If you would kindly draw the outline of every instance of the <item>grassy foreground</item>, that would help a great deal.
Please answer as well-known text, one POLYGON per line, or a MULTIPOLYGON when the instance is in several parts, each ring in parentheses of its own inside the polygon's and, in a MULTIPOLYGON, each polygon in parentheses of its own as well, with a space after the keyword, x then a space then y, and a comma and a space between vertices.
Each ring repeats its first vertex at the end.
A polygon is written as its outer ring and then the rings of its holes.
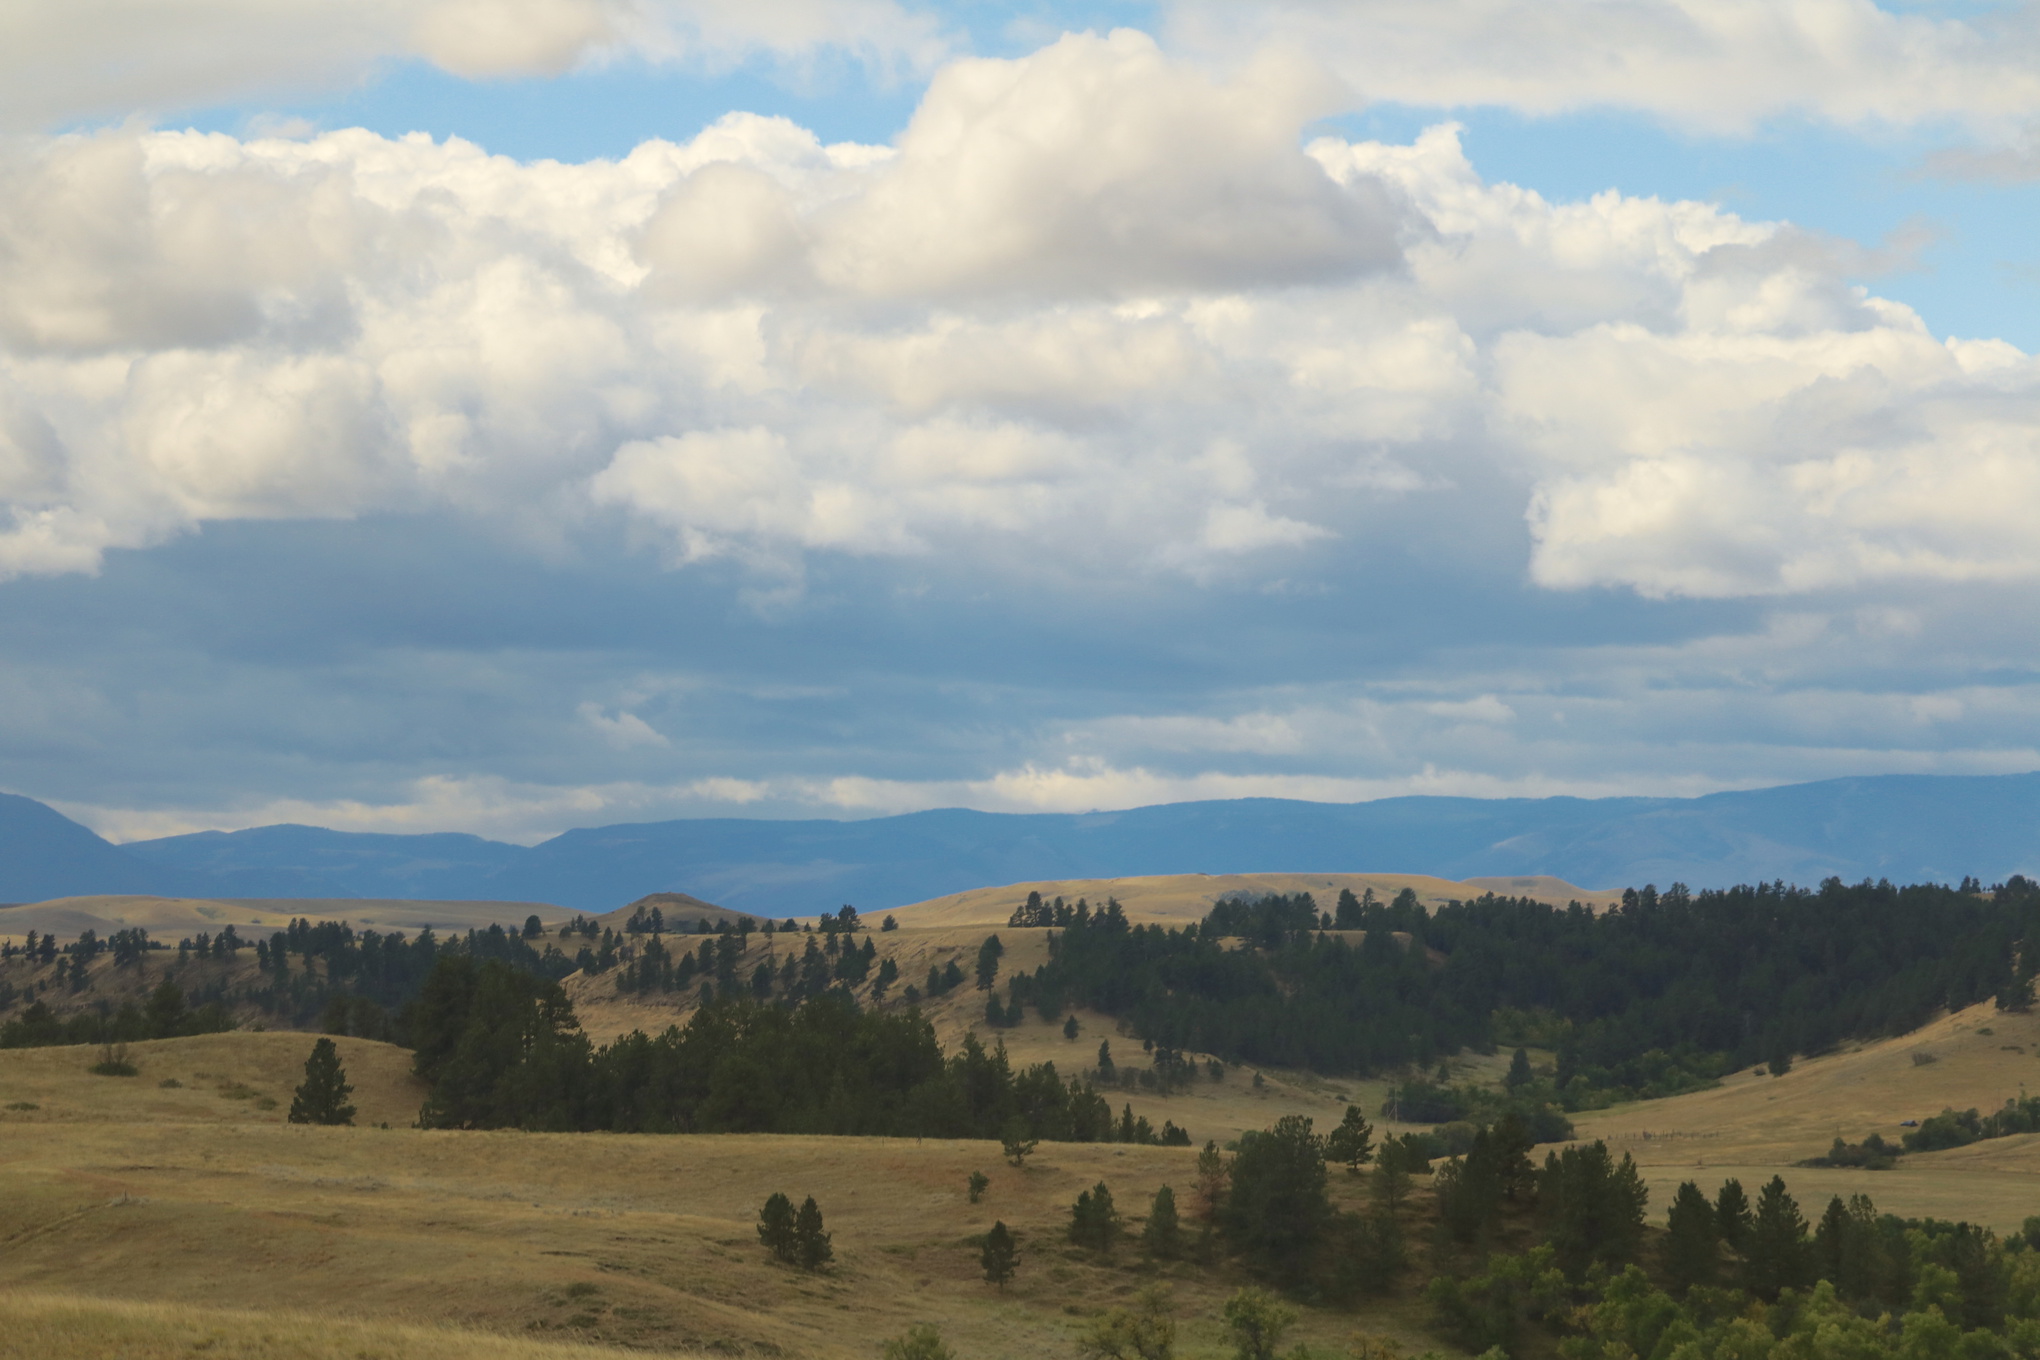
MULTIPOLYGON (((934 1322, 962 1360, 1074 1355, 1077 1330, 1156 1279, 1176 1288, 1183 1360, 1226 1357, 1219 1308, 1243 1276, 1180 1262, 1151 1267, 1131 1245, 1101 1261, 1064 1242, 1070 1201, 1102 1178, 1135 1228, 1157 1186, 1168 1181, 1189 1200, 1195 1153, 1181 1148, 1046 1144, 1018 1170, 990 1142, 773 1136, 555 1135, 422 1131, 393 1116, 388 1127, 315 1128, 283 1123, 293 1071, 311 1044, 307 1035, 235 1033, 132 1045, 136 1078, 91 1076, 96 1048, 0 1051, 0 1295, 34 1314, 0 1314, 0 1329, 37 1356, 186 1354, 217 1330, 209 1355, 397 1355, 566 1354, 489 1348, 474 1333, 539 1342, 594 1342, 656 1352, 874 1360, 883 1342, 918 1322, 934 1322), (757 1209, 774 1190, 818 1199, 834 1237, 834 1267, 810 1275, 772 1262, 756 1240, 757 1209), (974 1238, 1000 1219, 1020 1238, 1020 1276, 1003 1293, 982 1281, 974 1238), (326 1351, 294 1349, 329 1318, 337 1329, 398 1328, 326 1351), (966 1198, 973 1170, 990 1177, 982 1203, 966 1198), (30 1323, 58 1329, 41 1345, 20 1341, 30 1323), (281 1312, 208 1314, 210 1304, 281 1312)), ((1415 1306, 1397 1302, 1351 1314, 1309 1309, 1291 1337, 1344 1351, 1356 1333, 1388 1337, 1412 1353, 1431 1346, 1415 1306)), ((400 1049, 345 1039, 342 1051, 366 1118, 396 1115, 419 1100, 400 1049)))
POLYGON ((52 1357, 121 1357, 125 1360, 186 1360, 198 1354, 213 1360, 591 1360, 635 1354, 621 1348, 561 1341, 540 1341, 448 1328, 347 1320, 286 1311, 248 1312, 172 1303, 135 1303, 48 1293, 11 1291, 0 1295, 0 1360, 47 1360, 52 1357))

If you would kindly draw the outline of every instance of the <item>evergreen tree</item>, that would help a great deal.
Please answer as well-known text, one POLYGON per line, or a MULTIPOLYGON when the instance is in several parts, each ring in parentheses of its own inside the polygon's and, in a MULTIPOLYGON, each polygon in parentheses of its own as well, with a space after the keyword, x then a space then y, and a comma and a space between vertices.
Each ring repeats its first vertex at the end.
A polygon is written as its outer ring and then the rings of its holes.
POLYGON ((1506 1088, 1513 1091, 1530 1082, 1533 1077, 1527 1049, 1519 1047, 1513 1055, 1510 1066, 1504 1080, 1506 1088))
POLYGON ((1108 1254, 1116 1244, 1121 1228, 1121 1222, 1108 1186, 1102 1180, 1090 1190, 1082 1191, 1072 1206, 1068 1237, 1073 1244, 1108 1254))
POLYGON ((1207 1223, 1214 1222, 1223 1202, 1230 1178, 1230 1166, 1214 1140, 1207 1140, 1197 1158, 1197 1210, 1199 1217, 1207 1223))
POLYGON ((1662 1249, 1664 1271, 1675 1289, 1682 1293, 1696 1286, 1713 1285, 1718 1271, 1719 1238, 1715 1213, 1696 1183, 1689 1181, 1680 1185, 1668 1212, 1667 1233, 1662 1249))
POLYGON ((784 1193, 774 1192, 767 1200, 761 1210, 757 1230, 760 1241, 780 1261, 791 1264, 798 1259, 795 1229, 796 1213, 790 1200, 784 1193))
POLYGON ((1558 1265, 1570 1279, 1579 1280, 1594 1261, 1620 1267, 1634 1260, 1642 1237, 1647 1192, 1627 1152, 1618 1166, 1602 1140, 1585 1147, 1574 1146, 1548 1156, 1538 1187, 1538 1203, 1558 1265))
POLYGON ((809 1196, 804 1201, 797 1213, 794 1224, 794 1242, 798 1263, 805 1269, 812 1271, 833 1259, 831 1235, 823 1230, 823 1217, 813 1197, 809 1196))
POLYGON ((1503 1195, 1499 1164, 1489 1129, 1478 1130, 1467 1153, 1446 1163, 1437 1174, 1433 1187, 1440 1219, 1452 1237, 1471 1244, 1499 1222, 1503 1195))
POLYGON ((1747 1250, 1752 1224, 1752 1212, 1744 1189, 1738 1179, 1730 1178, 1724 1182, 1717 1194, 1715 1205, 1716 1230, 1719 1240, 1739 1256, 1747 1250))
POLYGON ((1109 1040, 1102 1040, 1098 1048, 1097 1059, 1097 1071, 1102 1078, 1110 1079, 1115 1074, 1115 1068, 1111 1052, 1109 1040))
POLYGON ((1062 1033, 1067 1041, 1074 1041, 1080 1034, 1080 1025, 1074 1013, 1067 1017, 1062 1029, 1062 1033))
POLYGON ((984 1192, 989 1185, 989 1178, 980 1171, 973 1171, 970 1175, 967 1182, 967 1189, 968 1201, 974 1204, 980 1202, 984 1192))
POLYGON ((1341 1124, 1327 1137, 1327 1159, 1347 1166, 1350 1175, 1359 1175, 1360 1167, 1372 1159, 1372 1129, 1356 1106, 1347 1104, 1341 1124))
POLYGON ((1156 1192, 1142 1235, 1143 1248, 1149 1256, 1164 1259, 1174 1258, 1180 1252, 1181 1238, 1179 1221, 1173 1189, 1164 1183, 1156 1192))
POLYGON ((1221 1209, 1218 1223, 1232 1245, 1254 1265, 1285 1278, 1300 1278, 1333 1214, 1327 1195, 1323 1140, 1314 1134, 1309 1117, 1292 1115, 1281 1118, 1270 1131, 1244 1133, 1230 1167, 1230 1188, 1221 1209))
POLYGON ((1002 1292, 1015 1273, 1019 1256, 1014 1239, 1002 1221, 996 1221, 985 1237, 981 1255, 981 1264, 985 1279, 999 1287, 1002 1292))
POLYGON ((186 1017, 186 1004, 181 990, 167 978, 151 994, 145 1010, 145 1018, 149 1037, 156 1038, 176 1037, 180 1033, 186 1017))
POLYGON ((1490 1131, 1493 1153, 1503 1198, 1512 1202, 1525 1195, 1534 1183, 1535 1175, 1530 1153, 1536 1143, 1522 1117, 1512 1110, 1495 1123, 1490 1131))
POLYGON ((1799 1288, 1810 1282, 1810 1263, 1806 1221, 1781 1176, 1774 1176, 1759 1194, 1744 1256, 1744 1286, 1753 1294, 1770 1301, 1784 1288, 1799 1288))
POLYGON ((1009 1163, 1015 1167, 1020 1167, 1024 1164, 1025 1158, 1033 1153, 1037 1146, 1037 1140, 1031 1136, 1024 1122, 1016 1117, 1008 1121, 1002 1130, 1001 1137, 1002 1151, 1009 1163))
POLYGON ((297 1087, 288 1115, 289 1122, 301 1124, 351 1125, 357 1108, 346 1101, 353 1088, 346 1080, 335 1043, 331 1038, 323 1037, 317 1040, 305 1065, 305 1080, 297 1087))
POLYGON ((1389 1138, 1383 1143, 1370 1178, 1370 1200, 1377 1213, 1393 1217, 1400 1209, 1413 1185, 1409 1145, 1403 1138, 1389 1138))

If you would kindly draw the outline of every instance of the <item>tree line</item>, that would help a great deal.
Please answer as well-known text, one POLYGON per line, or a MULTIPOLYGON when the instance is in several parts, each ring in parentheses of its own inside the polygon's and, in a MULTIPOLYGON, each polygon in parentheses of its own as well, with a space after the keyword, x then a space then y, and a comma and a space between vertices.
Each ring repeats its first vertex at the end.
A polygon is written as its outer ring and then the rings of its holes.
POLYGON ((1029 1004, 1050 1020, 1078 1004, 1120 1016, 1157 1045, 1215 1053, 1230 1060, 1360 1075, 1429 1065, 1463 1048, 1492 1053, 1500 1043, 1532 1041, 1558 1051, 1550 1096, 1570 1110, 1692 1088, 1739 1068, 1827 1050, 1843 1040, 1908 1032, 1937 1012, 1992 999, 2012 1008, 2030 1006, 2040 951, 2020 944, 2040 937, 2040 888, 2017 876, 1987 895, 1935 885, 1825 882, 1815 891, 1768 883, 1700 893, 1644 887, 1607 912, 1492 895, 1427 910, 1407 891, 1389 904, 1343 892, 1334 911, 1322 911, 1309 893, 1223 901, 1194 926, 1132 925, 1120 906, 1030 902, 1014 912, 1015 924, 1051 929, 1048 964, 1008 980, 1013 1005, 1029 1004))
POLYGON ((988 1050, 971 1034, 955 1054, 946 1054, 920 1011, 864 1009, 839 988, 790 1006, 766 1005, 741 994, 721 998, 655 1037, 639 1031, 597 1047, 579 1030, 570 1002, 556 983, 506 964, 462 955, 440 959, 407 1016, 417 1073, 431 1084, 419 1121, 427 1127, 656 1132, 751 1132, 991 1138, 1011 1133, 1055 1142, 1161 1141, 1129 1108, 1115 1115, 1106 1099, 1082 1078, 1063 1079, 1050 1062, 1015 1070, 1001 1045, 988 1050))

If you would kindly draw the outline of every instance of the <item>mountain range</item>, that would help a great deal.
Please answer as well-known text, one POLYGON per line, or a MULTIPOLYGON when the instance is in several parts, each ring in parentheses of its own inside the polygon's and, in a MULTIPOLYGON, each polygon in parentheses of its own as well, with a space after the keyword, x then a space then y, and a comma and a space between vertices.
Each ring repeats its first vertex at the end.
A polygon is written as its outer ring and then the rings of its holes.
POLYGON ((2040 877, 2040 776, 1890 776, 1850 778, 1691 798, 1515 799, 1400 797, 1344 805, 1265 799, 1194 802, 1085 814, 1010 814, 948 809, 861 820, 693 819, 575 829, 528 848, 463 834, 372 835, 289 824, 113 844, 35 800, 0 794, 0 899, 18 902, 105 892, 224 898, 403 898, 543 901, 578 910, 607 910, 654 891, 684 891, 731 908, 778 916, 811 914, 846 902, 876 910, 985 885, 1043 879, 1283 870, 1417 872, 1449 878, 1549 874, 1592 888, 1683 882, 1696 888, 1775 878, 1809 885, 1829 876, 1951 882, 1971 873, 1990 883, 2018 872, 2040 877))

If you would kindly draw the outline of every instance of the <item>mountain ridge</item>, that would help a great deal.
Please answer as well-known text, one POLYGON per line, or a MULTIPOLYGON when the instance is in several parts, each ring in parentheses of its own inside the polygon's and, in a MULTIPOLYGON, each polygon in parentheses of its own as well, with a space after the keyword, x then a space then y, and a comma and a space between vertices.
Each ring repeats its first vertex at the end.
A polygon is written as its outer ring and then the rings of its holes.
POLYGON ((285 825, 197 833, 115 845, 30 798, 0 794, 0 901, 129 892, 231 898, 384 898, 550 902, 573 910, 608 911, 653 892, 687 892, 737 911, 777 916, 812 914, 849 901, 861 910, 886 909, 974 888, 1035 880, 1276 871, 1421 873, 1456 880, 1547 875, 1598 888, 1682 881, 1695 888, 1777 878, 1809 885, 1829 876, 1951 882, 1971 873, 1991 882, 2019 872, 2040 876, 2040 773, 1987 776, 1866 776, 1685 797, 1475 799, 1418 795, 1339 805, 1276 799, 1213 800, 1088 813, 995 813, 946 808, 864 820, 703 818, 576 828, 528 848, 455 832, 396 835, 285 825))

